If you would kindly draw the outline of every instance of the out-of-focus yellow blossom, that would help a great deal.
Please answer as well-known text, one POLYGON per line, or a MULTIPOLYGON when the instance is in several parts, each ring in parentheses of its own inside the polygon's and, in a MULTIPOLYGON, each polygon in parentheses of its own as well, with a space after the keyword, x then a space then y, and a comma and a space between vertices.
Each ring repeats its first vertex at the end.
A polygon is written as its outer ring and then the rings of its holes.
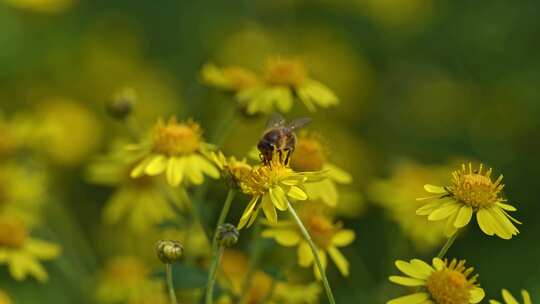
POLYGON ((2 0, 6 3, 16 8, 31 11, 42 13, 60 13, 65 11, 70 8, 73 4, 74 0, 2 0))
MULTIPOLYGON (((503 289, 501 293, 504 301, 504 304, 520 304, 520 302, 514 298, 510 292, 506 289, 503 289)), ((523 299, 521 303, 526 304, 532 304, 532 301, 530 295, 527 290, 521 290, 522 299, 523 299)), ((489 300, 490 304, 500 304, 502 303, 496 300, 489 300)))
POLYGON ((494 182, 491 178, 492 168, 483 173, 483 164, 474 170, 470 162, 467 167, 464 163, 460 170, 452 172, 452 182, 450 186, 443 187, 426 184, 424 187, 426 191, 436 195, 424 199, 438 199, 416 210, 418 215, 427 215, 430 221, 447 220, 447 230, 449 235, 453 234, 456 230, 465 226, 470 222, 472 215, 476 213, 477 222, 484 233, 491 236, 495 234, 504 239, 510 239, 519 232, 512 222, 521 223, 506 213, 516 211, 516 208, 506 203, 507 200, 503 198, 501 192, 504 186, 501 182, 504 176, 500 175, 494 182))
POLYGON ((86 177, 89 182, 100 185, 116 187, 115 191, 106 203, 103 212, 104 221, 108 224, 116 224, 125 221, 132 232, 144 232, 167 220, 175 218, 176 214, 174 207, 182 209, 184 205, 179 205, 181 201, 176 192, 172 191, 167 194, 176 198, 170 202, 160 186, 156 177, 142 176, 134 178, 130 178, 130 172, 137 164, 139 154, 125 149, 124 141, 120 141, 114 144, 109 154, 97 157, 88 167, 86 177))
POLYGON ((11 299, 11 298, 5 291, 1 290, 0 291, 0 304, 11 304, 14 302, 11 299))
POLYGON ((203 66, 201 73, 202 80, 206 85, 213 86, 220 89, 234 93, 237 93, 243 90, 251 88, 258 85, 260 81, 257 75, 249 69, 237 66, 230 66, 221 68, 216 66, 215 64, 210 63, 203 66))
POLYGON ((11 304, 13 303, 10 297, 6 293, 1 290, 0 291, 0 304, 11 304))
POLYGON ((251 226, 257 217, 259 211, 262 207, 264 214, 270 223, 277 223, 277 217, 276 208, 281 211, 288 210, 288 197, 297 200, 305 200, 309 197, 302 188, 307 183, 319 181, 324 177, 322 172, 296 172, 279 160, 277 153, 267 165, 261 164, 253 167, 249 174, 244 177, 240 184, 241 191, 246 194, 250 195, 251 199, 244 211, 238 225, 239 230, 246 226, 251 226))
MULTIPOLYGON (((343 229, 340 223, 333 223, 332 220, 320 212, 309 209, 300 209, 299 215, 301 219, 312 238, 318 250, 318 254, 324 269, 326 269, 327 263, 327 253, 335 264, 342 275, 348 276, 349 272, 349 263, 338 248, 349 245, 355 240, 355 234, 353 230, 343 229)), ((298 262, 300 266, 305 267, 313 266, 316 277, 320 279, 320 274, 314 262, 313 256, 308 243, 303 237, 301 232, 293 221, 283 221, 276 224, 270 224, 268 229, 265 229, 262 233, 262 237, 272 238, 280 245, 288 247, 297 246, 298 262)))
POLYGON ((109 261, 100 275, 98 284, 96 297, 99 303, 154 303, 144 301, 153 297, 158 294, 162 293, 165 287, 162 280, 151 276, 151 269, 144 262, 133 256, 119 256, 109 261))
MULTIPOLYGON (((320 286, 316 283, 304 284, 285 281, 276 281, 268 275, 261 271, 256 271, 253 276, 247 296, 246 303, 251 304, 261 303, 266 300, 270 304, 286 303, 297 304, 311 304, 318 303, 319 295, 321 291, 320 286)), ((221 285, 226 287, 232 294, 237 297, 241 296, 243 284, 248 272, 248 259, 246 255, 239 251, 231 250, 226 250, 223 255, 221 266, 221 274, 219 278, 221 285)), ((235 302, 227 295, 221 297, 217 302, 221 304, 231 304, 235 302)))
POLYGON ((46 198, 46 180, 45 176, 41 170, 32 168, 33 169, 26 168, 13 162, 9 162, 0 164, 0 213, 9 216, 14 216, 20 219, 26 224, 32 226, 38 223, 41 217, 41 210, 46 198))
POLYGON ((97 150, 101 140, 101 126, 94 114, 80 103, 67 99, 60 98, 48 100, 40 104, 37 110, 38 114, 42 116, 41 125, 38 130, 41 134, 41 140, 36 143, 38 149, 46 151, 53 161, 61 165, 70 166, 76 166, 97 150))
POLYGON ((252 166, 247 163, 245 159, 237 160, 235 156, 225 157, 222 152, 211 152, 210 158, 216 165, 220 169, 222 178, 226 180, 231 187, 240 187, 241 180, 245 180, 252 170, 252 166))
POLYGON ((0 157, 10 156, 19 149, 32 148, 32 145, 42 139, 42 125, 38 123, 36 117, 30 113, 23 112, 19 112, 12 117, 8 118, 0 113, 0 134, 3 134, 0 137, 0 157))
POLYGON ((14 217, 2 216, 0 218, 0 265, 7 265, 10 274, 15 280, 20 281, 24 280, 29 276, 36 278, 40 282, 45 282, 49 278, 45 269, 40 263, 40 260, 50 260, 54 259, 60 255, 60 247, 49 242, 37 239, 31 237, 27 228, 23 222, 14 217))
POLYGON ((433 15, 433 0, 357 0, 355 2, 363 14, 366 14, 372 18, 376 23, 384 27, 395 29, 408 29, 420 27, 426 24, 433 15))
POLYGON ((390 177, 373 181, 368 188, 368 194, 373 201, 383 207, 391 219, 398 223, 401 229, 406 236, 412 240, 416 248, 422 251, 426 251, 438 246, 445 240, 445 225, 441 222, 433 223, 428 221, 423 217, 416 215, 415 211, 424 204, 416 200, 423 192, 422 187, 426 180, 430 180, 442 182, 446 179, 448 168, 443 166, 425 166, 409 161, 405 161, 397 164, 392 170, 390 177))
POLYGON ((248 114, 265 113, 267 114, 277 110, 281 112, 289 112, 292 107, 295 96, 302 101, 309 111, 315 111, 317 106, 325 108, 337 105, 339 101, 336 95, 327 87, 323 84, 309 77, 307 69, 300 60, 282 57, 273 57, 268 60, 265 70, 263 74, 263 79, 260 85, 243 90, 237 94, 237 100, 245 107, 248 114))
POLYGON ((434 258, 431 266, 420 259, 414 259, 409 262, 399 260, 395 262, 396 267, 407 276, 389 276, 390 282, 409 287, 421 287, 424 289, 418 289, 415 293, 388 301, 387 304, 420 304, 425 303, 448 304, 457 304, 478 303, 486 296, 484 291, 477 282, 478 275, 471 276, 474 270, 472 267, 466 269, 464 260, 459 261, 455 259, 451 261, 434 258))
POLYGON ((131 172, 131 177, 136 178, 145 175, 154 176, 165 173, 168 183, 173 186, 178 186, 185 180, 192 184, 198 185, 203 183, 205 175, 215 178, 219 178, 219 171, 206 157, 207 153, 213 148, 210 144, 204 142, 202 136, 202 130, 198 124, 190 120, 186 122, 179 122, 173 117, 167 123, 159 119, 153 130, 153 140, 151 144, 141 144, 134 147, 135 149, 145 151, 145 154, 131 172))
POLYGON ((319 199, 330 206, 334 207, 338 204, 339 197, 336 183, 341 184, 350 184, 352 181, 352 177, 349 173, 328 161, 325 147, 319 137, 314 134, 306 132, 301 132, 298 137, 295 150, 291 158, 291 168, 297 171, 324 171, 327 178, 320 181, 303 185, 309 197, 314 200, 319 199))
POLYGON ((142 296, 141 298, 130 301, 128 304, 168 304, 169 300, 166 295, 162 292, 161 293, 157 293, 150 295, 142 296))

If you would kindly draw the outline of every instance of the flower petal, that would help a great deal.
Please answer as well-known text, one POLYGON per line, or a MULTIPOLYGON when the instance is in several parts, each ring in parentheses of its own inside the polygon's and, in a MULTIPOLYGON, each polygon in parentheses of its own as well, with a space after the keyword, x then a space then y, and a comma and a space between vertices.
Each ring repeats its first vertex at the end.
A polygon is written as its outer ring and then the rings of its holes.
POLYGON ((473 211, 472 207, 467 205, 465 205, 461 207, 453 224, 455 228, 461 228, 467 225, 470 221, 472 217, 473 211))
POLYGON ((502 290, 502 294, 504 301, 508 304, 519 304, 519 303, 511 294, 508 290, 504 289, 502 290))
POLYGON ((330 257, 333 261, 342 275, 344 276, 348 276, 349 274, 349 263, 345 257, 343 255, 336 247, 332 246, 331 245, 328 249, 328 253, 330 257))
POLYGON ((305 241, 301 241, 299 246, 298 247, 298 264, 303 267, 307 267, 311 265, 313 262, 313 256, 310 248, 308 243, 305 241))
POLYGON ((394 283, 405 286, 412 287, 422 286, 426 284, 426 281, 409 277, 399 276, 391 276, 390 275, 389 280, 394 283))
POLYGON ((290 197, 297 200, 306 200, 308 197, 306 193, 300 188, 296 186, 291 186, 287 194, 290 197))
POLYGON ((485 297, 485 293, 483 289, 478 287, 474 287, 470 292, 470 297, 469 302, 475 304, 473 303, 478 303, 485 297))
POLYGON ((454 213, 458 211, 460 204, 459 204, 455 202, 450 202, 445 204, 431 212, 428 217, 428 220, 433 221, 441 220, 446 218, 450 216, 454 213))
POLYGON ((299 244, 301 238, 300 234, 296 231, 292 230, 280 229, 267 229, 262 232, 261 236, 268 238, 272 238, 279 244, 283 246, 290 247, 299 244))
POLYGON ((161 173, 165 170, 167 163, 168 158, 164 155, 159 154, 154 156, 153 156, 149 162, 148 163, 145 169, 145 173, 151 176, 153 176, 157 175, 161 173))
POLYGON ((425 191, 430 192, 428 193, 439 194, 446 194, 448 193, 444 187, 432 185, 430 184, 425 184, 424 187, 425 191))
POLYGON ((428 278, 431 273, 431 271, 427 272, 423 270, 425 270, 425 268, 420 269, 420 268, 414 266, 407 262, 399 260, 395 261, 395 266, 403 273, 413 278, 418 279, 424 280, 428 278))
POLYGON ((341 247, 346 246, 350 244, 354 241, 355 237, 355 233, 353 230, 347 229, 343 229, 338 231, 337 231, 332 238, 332 244, 338 247, 341 247))
POLYGON ((245 209, 241 217, 238 225, 238 229, 241 229, 246 226, 254 209, 259 198, 259 196, 256 196, 252 198, 245 209))
POLYGON ((416 293, 409 295, 403 296, 389 301, 385 304, 419 304, 429 299, 429 294, 424 292, 419 292, 421 293, 416 293))
POLYGON ((274 205, 271 200, 269 195, 265 194, 262 199, 262 208, 265 215, 268 220, 271 224, 273 224, 277 223, 277 214, 274 205))
POLYGON ((272 201, 272 202, 279 210, 284 211, 288 209, 287 199, 284 191, 281 187, 277 186, 276 187, 270 188, 269 191, 270 197, 272 201))

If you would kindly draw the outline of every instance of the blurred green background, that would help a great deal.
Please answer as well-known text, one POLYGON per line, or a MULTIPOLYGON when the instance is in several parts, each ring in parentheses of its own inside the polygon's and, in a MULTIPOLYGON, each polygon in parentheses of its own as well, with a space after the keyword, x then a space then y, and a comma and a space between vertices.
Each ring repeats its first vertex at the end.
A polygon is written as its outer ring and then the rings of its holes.
MULTIPOLYGON (((419 166, 456 165, 455 160, 479 160, 505 176, 505 196, 519 209, 515 216, 522 221, 519 235, 509 241, 483 235, 475 223, 452 248, 449 255, 466 259, 480 274, 480 281, 489 298, 499 298, 499 290, 527 288, 535 299, 540 296, 540 242, 540 222, 534 219, 539 210, 536 172, 540 172, 540 17, 540 2, 531 0, 513 1, 360 0, 346 1, 315 0, 237 1, 85 1, 53 0, 29 1, 8 0, 0 2, 0 103, 2 115, 8 118, 31 112, 27 119, 61 126, 55 140, 39 143, 46 156, 33 160, 32 166, 44 172, 48 179, 45 227, 38 233, 59 243, 65 249, 62 258, 46 264, 50 279, 45 285, 29 280, 19 284, 10 279, 5 267, 0 267, 0 285, 19 303, 69 303, 94 302, 86 293, 95 275, 113 250, 104 247, 100 210, 112 189, 87 184, 83 174, 92 157, 106 150, 111 140, 126 131, 106 116, 102 107, 118 87, 131 86, 139 93, 137 117, 146 128, 159 116, 194 117, 210 133, 217 128, 224 109, 232 102, 200 83, 199 71, 205 62, 258 68, 267 55, 282 54, 302 57, 314 77, 331 87, 341 100, 340 106, 310 114, 298 106, 289 116, 312 116, 313 126, 330 141, 332 159, 354 175, 354 189, 363 199, 361 215, 343 220, 346 226, 357 231, 357 241, 343 251, 351 263, 351 277, 341 277, 334 268, 329 273, 338 303, 381 303, 406 291, 387 282, 388 275, 395 274, 394 259, 431 258, 438 249, 419 250, 372 193, 373 183, 391 178, 403 162, 413 162, 419 166)), ((240 119, 224 145, 224 151, 241 155, 256 143, 264 124, 264 119, 240 119)), ((219 202, 224 196, 223 191, 209 197, 219 202)), ((431 180, 418 181, 420 187, 431 180)), ((450 176, 451 166, 445 171, 450 176)))

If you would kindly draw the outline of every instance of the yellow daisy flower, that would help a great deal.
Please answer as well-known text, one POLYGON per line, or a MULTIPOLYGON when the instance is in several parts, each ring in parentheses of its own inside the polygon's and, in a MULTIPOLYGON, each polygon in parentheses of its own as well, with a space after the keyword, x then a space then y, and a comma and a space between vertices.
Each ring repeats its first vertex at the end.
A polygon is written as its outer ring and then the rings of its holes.
POLYGON ((304 188, 309 197, 314 200, 319 199, 331 207, 335 207, 339 201, 339 196, 336 184, 350 184, 352 181, 352 177, 349 173, 335 165, 327 161, 326 149, 318 136, 307 132, 301 132, 297 138, 296 148, 291 158, 291 169, 298 171, 324 171, 327 178, 320 181, 307 184, 304 185, 304 188))
POLYGON ((46 175, 40 170, 26 168, 14 162, 7 162, 0 164, 0 214, 14 216, 21 220, 27 225, 34 226, 40 221, 42 208, 46 199, 46 175))
POLYGON ((219 177, 219 172, 215 166, 205 157, 206 153, 211 149, 211 145, 203 142, 202 131, 198 124, 190 120, 180 123, 173 117, 167 123, 159 119, 153 131, 153 140, 150 146, 144 145, 140 145, 135 147, 147 151, 146 155, 142 158, 137 166, 135 166, 131 172, 131 177, 136 178, 145 175, 154 176, 165 173, 168 183, 173 186, 178 186, 185 180, 192 184, 198 185, 203 183, 205 174, 215 179, 219 177))
POLYGON ((416 248, 422 252, 426 252, 439 246, 446 240, 445 233, 445 223, 441 222, 430 222, 424 217, 416 215, 415 211, 425 204, 415 199, 424 194, 422 187, 426 180, 441 182, 445 181, 447 177, 448 166, 427 166, 408 161, 402 161, 394 166, 391 171, 389 177, 382 179, 376 179, 369 184, 367 193, 371 200, 378 205, 384 208, 386 215, 392 220, 397 223, 405 236, 410 239, 416 248))
POLYGON ((0 289, 0 304, 12 304, 13 302, 10 296, 4 291, 0 289))
POLYGON ((486 234, 492 236, 494 234, 504 239, 509 239, 518 234, 519 232, 512 222, 521 223, 509 215, 508 212, 516 211, 516 208, 506 203, 507 200, 502 197, 501 192, 505 184, 501 184, 503 177, 501 174, 494 182, 491 178, 492 168, 484 172, 482 163, 477 170, 473 170, 471 162, 468 166, 462 165, 461 169, 452 173, 452 185, 443 187, 426 184, 424 187, 427 192, 435 194, 436 195, 425 199, 439 198, 446 201, 437 200, 418 209, 416 213, 419 215, 427 215, 429 220, 434 221, 447 219, 447 227, 448 235, 453 234, 456 230, 465 226, 469 223, 472 217, 473 213, 476 213, 476 219, 482 231, 486 234))
POLYGON ((57 245, 41 240, 30 237, 27 227, 20 221, 13 217, 2 216, 0 219, 0 265, 4 264, 8 267, 10 275, 17 281, 23 281, 29 276, 36 278, 40 282, 45 282, 49 278, 45 269, 40 263, 40 260, 50 260, 54 259, 60 255, 60 249, 57 245))
MULTIPOLYGON (((520 304, 520 302, 513 297, 511 293, 508 290, 504 289, 502 291, 502 296, 505 304, 520 304)), ((525 290, 521 290, 522 299, 523 299, 522 303, 525 304, 532 304, 532 301, 529 293, 525 290)), ((492 304, 501 304, 501 302, 494 300, 490 300, 489 303, 492 304)))
POLYGON ((288 112, 291 108, 295 97, 302 101, 311 112, 315 111, 317 106, 325 108, 337 105, 339 102, 335 94, 327 87, 323 84, 310 78, 306 68, 302 62, 294 59, 280 57, 276 57, 268 60, 264 73, 263 79, 260 85, 240 91, 237 96, 238 101, 245 107, 248 114, 264 113, 268 114, 277 110, 281 112, 288 112))
POLYGON ((227 91, 235 93, 251 88, 259 84, 258 76, 253 72, 245 68, 234 66, 230 66, 221 68, 216 66, 215 64, 210 63, 204 65, 201 71, 201 77, 204 84, 218 88, 227 91))
POLYGON ((399 260, 395 262, 396 267, 407 276, 390 276, 389 280, 394 283, 409 287, 424 287, 411 295, 404 296, 388 301, 387 304, 421 304, 425 303, 442 304, 457 304, 478 303, 483 299, 485 295, 484 291, 477 282, 478 275, 471 276, 474 269, 465 267, 465 260, 458 261, 454 259, 451 261, 434 258, 431 266, 420 259, 414 259, 409 262, 399 260))
POLYGON ((281 211, 286 211, 288 208, 288 198, 296 200, 305 200, 309 197, 302 188, 306 183, 322 180, 323 176, 321 172, 296 172, 286 165, 279 161, 279 157, 276 154, 268 165, 261 164, 253 167, 249 174, 240 182, 240 188, 242 192, 252 197, 242 215, 238 225, 238 229, 251 226, 255 220, 261 207, 266 217, 270 223, 277 223, 277 217, 276 208, 281 211))
POLYGON ((247 163, 245 159, 238 160, 233 156, 226 158, 222 152, 210 152, 210 158, 215 164, 221 172, 221 176, 226 180, 231 187, 235 187, 239 188, 242 180, 245 180, 252 170, 252 166, 247 163))
MULTIPOLYGON (((349 272, 349 263, 338 248, 349 245, 355 240, 355 234, 353 230, 343 229, 339 223, 334 223, 319 212, 306 212, 301 209, 300 217, 306 228, 310 234, 318 250, 318 254, 324 269, 326 269, 328 254, 335 264, 342 275, 348 276, 349 272)), ((274 239, 277 243, 283 246, 290 247, 297 246, 298 258, 299 266, 306 267, 313 265, 315 276, 320 279, 320 274, 314 262, 313 256, 308 243, 303 237, 301 232, 293 221, 284 221, 274 225, 270 224, 269 229, 265 229, 262 233, 263 237, 274 239)))
POLYGON ((109 261, 100 275, 97 287, 97 299, 99 303, 146 303, 141 301, 158 294, 162 293, 165 287, 162 280, 158 278, 152 277, 151 269, 143 262, 134 256, 119 256, 109 261))
POLYGON ((176 198, 169 201, 156 177, 142 176, 135 178, 130 178, 130 173, 137 164, 138 154, 125 149, 124 141, 117 141, 108 154, 96 157, 94 161, 87 167, 86 179, 91 183, 115 188, 114 192, 106 202, 103 211, 103 220, 110 225, 126 222, 131 231, 139 233, 146 231, 167 220, 174 219, 177 215, 174 208, 183 209, 184 205, 179 205, 182 201, 177 193, 171 190, 169 194, 176 198))
MULTIPOLYGON (((247 299, 246 303, 250 304, 261 303, 277 304, 278 303, 303 304, 313 304, 318 303, 318 299, 321 291, 319 284, 315 283, 293 283, 288 280, 282 281, 277 281, 262 271, 256 271, 253 276, 249 290, 247 293, 247 299)), ((233 296, 240 297, 242 293, 242 289, 246 276, 249 271, 249 263, 248 258, 243 252, 227 249, 223 254, 219 279, 220 285, 228 289, 233 296)), ((224 304, 230 304, 235 303, 230 296, 226 295, 219 298, 217 303, 224 304)))

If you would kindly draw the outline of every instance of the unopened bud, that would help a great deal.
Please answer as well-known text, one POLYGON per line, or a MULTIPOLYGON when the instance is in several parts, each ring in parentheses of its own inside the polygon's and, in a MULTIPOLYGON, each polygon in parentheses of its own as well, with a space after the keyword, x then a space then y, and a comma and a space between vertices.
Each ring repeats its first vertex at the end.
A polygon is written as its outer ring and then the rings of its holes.
POLYGON ((163 263, 168 264, 172 264, 175 262, 179 261, 183 254, 183 246, 178 241, 168 240, 161 240, 156 243, 156 252, 158 257, 163 263))
POLYGON ((217 235, 217 239, 223 246, 227 247, 231 247, 237 243, 239 238, 239 233, 237 229, 234 225, 227 223, 223 225, 222 225, 218 228, 217 235))
POLYGON ((119 120, 123 120, 130 115, 133 109, 134 104, 137 99, 137 94, 135 90, 131 88, 123 88, 115 93, 110 101, 106 105, 106 110, 109 115, 114 118, 119 120))

